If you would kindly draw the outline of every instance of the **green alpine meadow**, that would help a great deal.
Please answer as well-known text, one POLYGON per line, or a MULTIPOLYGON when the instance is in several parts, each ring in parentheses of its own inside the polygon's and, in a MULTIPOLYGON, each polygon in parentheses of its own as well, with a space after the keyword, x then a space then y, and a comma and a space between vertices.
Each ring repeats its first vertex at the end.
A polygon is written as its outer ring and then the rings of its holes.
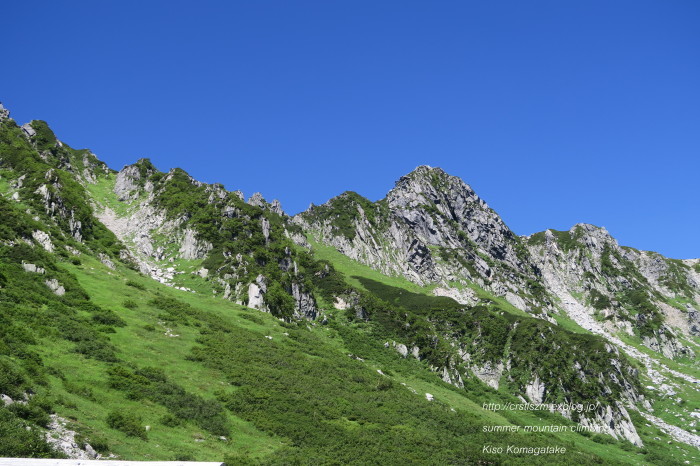
POLYGON ((0 107, 0 457, 198 461, 222 461, 230 465, 349 464, 405 465, 538 464, 684 465, 700 463, 700 365, 700 259, 674 259, 620 245, 604 228, 581 223, 566 231, 549 230, 521 237, 462 180, 438 168, 421 166, 401 177, 383 199, 375 202, 349 191, 292 217, 277 202, 194 180, 183 167, 161 172, 146 158, 114 171, 89 150, 71 148, 42 120, 19 124, 0 107))

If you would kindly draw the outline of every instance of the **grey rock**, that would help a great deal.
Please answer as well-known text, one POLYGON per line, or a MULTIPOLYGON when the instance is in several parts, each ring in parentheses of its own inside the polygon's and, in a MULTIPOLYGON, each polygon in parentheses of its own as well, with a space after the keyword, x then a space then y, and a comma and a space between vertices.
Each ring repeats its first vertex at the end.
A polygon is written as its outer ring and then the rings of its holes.
POLYGON ((409 353, 408 348, 403 344, 398 344, 394 342, 394 346, 397 352, 403 357, 407 357, 409 353))
POLYGON ((266 241, 269 241, 270 233, 270 224, 268 219, 264 217, 261 220, 261 226, 263 235, 266 241))
POLYGON ((247 203, 250 205, 258 207, 264 208, 267 204, 261 193, 257 192, 256 192, 248 199, 247 203))
POLYGON ((77 432, 68 428, 68 421, 54 414, 50 415, 51 422, 48 427, 45 438, 48 443, 71 459, 88 460, 99 459, 100 455, 87 443, 82 449, 76 440, 77 432))
POLYGON ((500 380, 503 374, 504 366, 501 362, 494 364, 495 363, 486 362, 483 366, 473 365, 470 368, 476 377, 484 383, 497 390, 500 384, 500 380))
POLYGON ((46 286, 48 286, 54 293, 55 294, 59 296, 63 296, 65 293, 65 288, 55 279, 47 279, 45 282, 46 286))
POLYGON ((276 199, 274 199, 271 204, 270 207, 271 211, 280 215, 286 215, 282 208, 280 201, 276 199))
POLYGON ((190 228, 186 228, 183 237, 179 251, 180 257, 184 259, 189 259, 191 260, 204 258, 206 255, 213 247, 210 243, 198 240, 196 232, 190 228))
POLYGON ((117 175, 115 182, 114 191, 120 201, 128 201, 138 196, 138 191, 140 187, 141 173, 138 166, 135 164, 124 167, 117 175))
POLYGON ((100 262, 110 269, 114 270, 116 267, 112 260, 106 254, 102 253, 101 253, 97 256, 100 260, 100 262))
POLYGON ((36 242, 40 244, 46 251, 50 253, 54 252, 54 246, 48 234, 40 230, 37 230, 32 233, 32 236, 36 242))
POLYGON ((700 312, 693 309, 688 311, 688 316, 689 330, 691 334, 695 336, 700 336, 700 312))
POLYGON ((264 299, 264 295, 267 290, 266 280, 264 276, 258 275, 255 282, 248 284, 248 301, 247 306, 251 308, 266 311, 267 309, 264 299))
POLYGON ((30 263, 25 263, 23 260, 22 264, 23 268, 26 272, 42 274, 45 274, 45 269, 39 267, 34 264, 30 263))
POLYGON ((318 316, 318 311, 315 300, 312 294, 307 291, 304 291, 297 282, 292 282, 292 295, 295 301, 295 316, 298 318, 305 318, 314 319, 318 316))
POLYGON ((0 104, 0 121, 3 121, 9 118, 10 116, 10 111, 3 106, 1 102, 0 104))
POLYGON ((35 131, 30 122, 25 124, 20 127, 27 138, 31 138, 35 136, 36 134, 36 129, 35 131))
POLYGON ((544 383, 540 381, 539 377, 536 373, 534 379, 532 380, 526 385, 525 392, 528 398, 534 403, 542 403, 545 393, 546 388, 544 383))

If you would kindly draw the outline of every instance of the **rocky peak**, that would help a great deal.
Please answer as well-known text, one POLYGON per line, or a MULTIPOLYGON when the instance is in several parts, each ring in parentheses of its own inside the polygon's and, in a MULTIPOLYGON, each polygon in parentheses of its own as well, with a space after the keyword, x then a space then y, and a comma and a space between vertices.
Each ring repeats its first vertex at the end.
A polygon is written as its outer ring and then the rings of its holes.
POLYGON ((178 167, 170 169, 162 181, 167 182, 177 178, 184 179, 191 184, 197 187, 205 186, 205 183, 199 181, 194 178, 188 173, 184 170, 178 167))
POLYGON ((463 223, 473 216, 472 211, 483 211, 487 213, 501 224, 500 219, 472 189, 472 188, 459 178, 448 174, 440 168, 434 168, 427 166, 419 166, 412 172, 400 178, 393 189, 389 192, 386 199, 391 209, 404 210, 410 210, 420 208, 424 210, 435 211, 448 219, 463 223))
MULTIPOLYGON (((282 208, 279 200, 275 199, 270 203, 265 200, 261 193, 256 192, 247 200, 247 204, 256 207, 281 215, 286 215, 282 208)), ((236 195, 243 199, 243 194, 239 191, 235 191, 236 195)))
POLYGON ((134 164, 125 166, 117 175, 115 184, 114 191, 120 201, 130 200, 138 195, 138 191, 145 183, 147 179, 157 171, 149 159, 145 158, 141 158, 134 164))
POLYGON ((419 194, 426 194, 437 193, 451 190, 460 191, 466 196, 483 203, 469 185, 456 176, 449 175, 445 171, 438 167, 432 167, 425 165, 421 165, 408 174, 403 176, 395 183, 395 187, 387 194, 387 199, 397 198, 408 192, 419 194))
POLYGON ((340 252, 386 274, 399 274, 418 284, 463 282, 467 277, 489 288, 499 296, 507 296, 514 305, 524 310, 530 307, 523 299, 515 299, 516 294, 527 286, 525 277, 535 276, 538 272, 532 268, 519 244, 520 240, 471 188, 459 178, 448 174, 439 168, 420 166, 412 172, 400 178, 384 200, 372 202, 353 192, 346 192, 319 206, 313 206, 306 212, 295 217, 301 226, 316 236, 318 240, 333 246, 340 252))
POLYGON ((619 247, 617 242, 604 227, 599 227, 594 225, 583 223, 578 223, 569 230, 569 233, 574 237, 578 236, 580 242, 584 244, 589 248, 597 250, 601 250, 606 245, 614 246, 615 248, 619 247))
POLYGON ((0 103, 0 121, 3 121, 9 118, 10 116, 10 111, 3 106, 1 102, 0 103))
POLYGON ((599 256, 605 247, 609 247, 619 250, 619 246, 617 242, 604 227, 600 227, 585 223, 577 223, 567 231, 562 231, 551 229, 528 236, 524 237, 530 245, 544 244, 548 253, 553 254, 557 252, 567 252, 584 247, 599 256))
POLYGON ((154 173, 158 171, 149 158, 140 158, 132 165, 139 168, 139 170, 146 172, 150 174, 154 173))
POLYGON ((286 215, 283 209, 282 208, 280 201, 276 199, 274 199, 271 204, 270 210, 275 213, 279 215, 286 215))
POLYGON ((461 248, 471 243, 476 245, 482 252, 498 260, 505 260, 517 269, 522 268, 512 243, 518 239, 494 211, 460 178, 448 174, 439 168, 420 166, 409 174, 400 178, 396 185, 388 194, 386 200, 391 210, 409 224, 425 244, 451 248, 461 248))
POLYGON ((248 199, 247 203, 250 205, 258 207, 264 207, 267 203, 260 192, 256 192, 248 199))

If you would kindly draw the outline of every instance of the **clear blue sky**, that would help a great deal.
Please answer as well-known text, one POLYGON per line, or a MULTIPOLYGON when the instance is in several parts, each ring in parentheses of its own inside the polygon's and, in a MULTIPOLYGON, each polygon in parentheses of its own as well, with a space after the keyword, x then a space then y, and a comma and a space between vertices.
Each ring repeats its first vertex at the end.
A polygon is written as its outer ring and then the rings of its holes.
POLYGON ((375 200, 383 197, 399 177, 421 164, 439 166, 469 182, 518 235, 550 228, 567 229, 579 221, 605 226, 624 244, 680 258, 700 257, 700 1, 348 1, 260 1, 114 1, 6 1, 2 8, 3 61, 0 70, 0 99, 19 122, 46 119, 61 139, 75 147, 89 147, 115 169, 147 156, 163 171, 178 165, 202 181, 222 183, 228 188, 280 199, 287 212, 295 213, 349 189, 375 200))

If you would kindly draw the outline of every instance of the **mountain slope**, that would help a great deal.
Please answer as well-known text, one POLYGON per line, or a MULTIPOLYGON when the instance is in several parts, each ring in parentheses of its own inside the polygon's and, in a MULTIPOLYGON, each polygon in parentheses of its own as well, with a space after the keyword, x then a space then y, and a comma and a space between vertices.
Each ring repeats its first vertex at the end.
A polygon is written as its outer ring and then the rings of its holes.
MULTIPOLYGON (((114 454, 123 459, 221 459, 268 464, 315 463, 458 464, 480 462, 532 463, 532 454, 502 455, 486 452, 483 446, 539 448, 555 445, 567 448, 566 456, 535 456, 547 463, 679 463, 697 460, 697 451, 645 420, 653 404, 658 425, 680 424, 698 404, 696 391, 667 370, 688 371, 690 353, 655 367, 676 395, 649 391, 645 366, 619 349, 623 344, 644 352, 643 340, 612 344, 574 324, 559 308, 563 305, 547 274, 564 275, 552 266, 571 259, 554 255, 562 246, 516 236, 462 181, 427 168, 404 178, 386 199, 375 204, 350 193, 318 212, 291 219, 278 206, 255 194, 246 203, 241 194, 198 182, 178 168, 162 174, 145 158, 116 173, 87 151, 77 151, 60 142, 43 121, 21 127, 0 110, 0 318, 1 393, 10 401, 0 409, 1 455, 53 457, 60 454, 42 440, 45 431, 62 439, 54 443, 72 458, 114 454), (518 403, 522 401, 594 404, 588 413, 559 407, 555 412, 500 411, 486 408, 487 403, 518 403), (526 426, 569 426, 556 432, 527 432, 526 426), (685 406, 675 409, 672 396, 683 396, 685 406), (572 429, 584 425, 601 434, 572 429)), ((671 289, 664 271, 657 280, 659 293, 671 289)), ((615 282, 599 293, 620 293, 627 289, 615 282)), ((677 308, 694 301, 662 295, 677 308)), ((610 252, 615 269, 623 263, 610 252)), ((662 299, 649 290, 649 301, 662 299)))
MULTIPOLYGON (((548 231, 525 238, 514 235, 496 214, 463 182, 439 169, 423 166, 399 180, 386 198, 374 203, 353 193, 345 193, 321 206, 313 206, 293 219, 317 242, 331 247, 350 258, 386 274, 402 276, 437 295, 447 295, 473 307, 486 299, 474 284, 534 317, 554 323, 574 321, 578 328, 603 337, 612 344, 606 346, 616 359, 620 349, 644 368, 642 375, 668 396, 679 387, 663 373, 691 384, 696 384, 697 324, 700 295, 697 260, 678 261, 665 258, 658 254, 623 248, 604 230, 590 225, 577 225, 569 232, 548 231), (682 371, 674 371, 665 358, 675 359, 681 363, 682 371), (653 358, 645 353, 646 348, 658 353, 653 358)), ((547 398, 561 393, 570 399, 573 395, 572 382, 554 378, 543 380, 542 367, 530 366, 525 372, 533 378, 513 391, 532 399, 547 398)), ((510 354, 497 352, 487 366, 472 365, 459 373, 461 378, 472 375, 494 385, 517 364, 527 364, 510 354)), ((635 387, 636 375, 629 381, 610 376, 604 365, 598 368, 608 381, 618 382, 627 401, 650 408, 648 402, 635 387)), ((557 339, 542 335, 547 350, 558 349, 557 339)), ((577 371, 581 361, 560 362, 565 369, 577 371)), ((473 352, 461 348, 452 355, 458 359, 473 352)), ((513 335, 513 341, 521 343, 532 335, 513 335)), ((443 366, 453 370, 459 363, 451 361, 443 366)), ((590 376, 580 373, 579 380, 590 380, 590 376)), ((635 438, 632 432, 623 434, 629 439, 635 438)), ((549 357, 560 358, 561 354, 556 352, 549 357)), ((621 412, 617 423, 625 419, 621 412)))

